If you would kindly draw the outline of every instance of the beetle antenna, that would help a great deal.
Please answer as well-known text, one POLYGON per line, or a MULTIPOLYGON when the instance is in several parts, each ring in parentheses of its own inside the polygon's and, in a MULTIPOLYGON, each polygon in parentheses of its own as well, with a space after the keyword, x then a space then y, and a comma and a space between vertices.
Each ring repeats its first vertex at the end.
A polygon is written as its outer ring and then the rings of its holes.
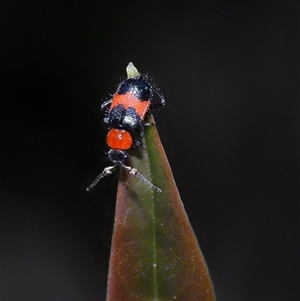
POLYGON ((157 192, 161 192, 162 190, 158 187, 154 185, 148 180, 140 173, 139 174, 138 170, 129 166, 121 165, 130 172, 129 173, 129 174, 134 175, 149 186, 153 189, 157 191, 157 192))
POLYGON ((90 191, 101 179, 109 175, 111 175, 116 168, 116 165, 112 166, 111 166, 104 168, 103 172, 99 174, 96 178, 92 183, 92 184, 87 187, 86 190, 86 191, 90 191))

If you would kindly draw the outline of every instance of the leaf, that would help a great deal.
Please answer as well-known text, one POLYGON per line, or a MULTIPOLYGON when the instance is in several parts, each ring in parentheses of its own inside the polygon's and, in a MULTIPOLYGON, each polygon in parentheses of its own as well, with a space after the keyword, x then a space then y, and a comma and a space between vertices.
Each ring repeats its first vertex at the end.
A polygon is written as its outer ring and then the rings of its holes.
MULTIPOLYGON (((118 187, 117 200, 108 279, 107 301, 165 301, 169 300, 184 301, 211 301, 215 300, 213 288, 207 267, 182 203, 167 159, 155 126, 145 127, 145 136, 138 139, 143 143, 130 153, 129 165, 135 168, 152 183, 160 188, 163 192, 158 192, 136 177, 129 174, 127 170, 122 169, 118 187)), ((146 122, 154 122, 150 113, 146 122)))

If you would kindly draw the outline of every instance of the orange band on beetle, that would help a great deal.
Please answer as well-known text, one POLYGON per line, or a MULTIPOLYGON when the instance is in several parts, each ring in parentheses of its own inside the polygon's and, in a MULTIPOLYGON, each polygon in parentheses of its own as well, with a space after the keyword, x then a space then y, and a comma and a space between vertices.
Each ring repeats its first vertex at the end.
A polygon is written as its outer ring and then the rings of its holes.
POLYGON ((120 104, 124 106, 125 110, 126 110, 130 107, 135 108, 136 112, 140 117, 143 120, 147 111, 148 111, 150 104, 150 100, 141 101, 140 99, 136 98, 131 92, 124 94, 115 94, 112 101, 111 108, 111 109, 115 107, 120 104))

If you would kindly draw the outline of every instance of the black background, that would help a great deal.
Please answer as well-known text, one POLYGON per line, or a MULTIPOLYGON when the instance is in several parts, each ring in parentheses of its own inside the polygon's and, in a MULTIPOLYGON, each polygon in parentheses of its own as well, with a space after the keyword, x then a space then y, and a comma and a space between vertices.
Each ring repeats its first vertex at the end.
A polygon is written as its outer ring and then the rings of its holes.
POLYGON ((103 116, 99 109, 101 102, 114 91, 128 63, 132 60, 140 71, 148 72, 165 94, 167 106, 153 113, 188 215, 208 264, 218 300, 297 300, 299 287, 299 236, 299 145, 298 48, 299 9, 297 1, 165 1, 158 2, 128 1, 5 1, 1 2, 2 37, 1 42, 1 146, 1 220, 2 300, 73 300, 104 300, 113 220, 117 177, 106 178, 89 194, 84 189, 105 166, 105 130, 101 123, 103 116))

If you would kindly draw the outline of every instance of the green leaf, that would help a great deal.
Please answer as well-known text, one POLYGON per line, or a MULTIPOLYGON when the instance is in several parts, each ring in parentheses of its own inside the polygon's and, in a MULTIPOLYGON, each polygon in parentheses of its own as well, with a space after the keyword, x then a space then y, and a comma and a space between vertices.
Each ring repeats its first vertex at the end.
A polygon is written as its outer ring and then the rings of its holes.
MULTIPOLYGON (((116 210, 109 270, 107 301, 165 301, 169 300, 184 301, 211 301, 215 300, 213 288, 207 267, 182 203, 167 159, 155 126, 145 126, 145 136, 139 138, 143 145, 132 150, 128 166, 135 168, 152 183, 163 191, 158 192, 130 173, 122 168, 118 188, 116 210)), ((150 113, 145 122, 154 122, 150 113)))

